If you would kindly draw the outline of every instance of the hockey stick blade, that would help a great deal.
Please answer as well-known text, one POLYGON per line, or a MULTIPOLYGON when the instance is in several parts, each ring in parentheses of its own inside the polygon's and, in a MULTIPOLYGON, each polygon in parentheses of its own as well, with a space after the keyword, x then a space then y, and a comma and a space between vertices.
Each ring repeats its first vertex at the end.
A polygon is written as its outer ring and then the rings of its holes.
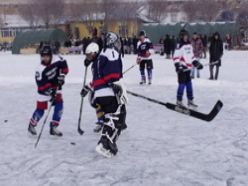
POLYGON ((182 107, 180 107, 174 104, 168 103, 165 104, 165 106, 169 109, 177 112, 183 114, 199 119, 205 121, 209 122, 213 120, 218 114, 222 108, 223 106, 223 104, 219 99, 209 114, 205 114, 194 110, 182 107))
POLYGON ((81 136, 82 134, 83 136, 84 132, 79 126, 78 128, 78 132, 81 136))
POLYGON ((141 98, 149 101, 154 103, 162 105, 169 109, 185 115, 187 115, 201 120, 209 122, 213 120, 218 114, 222 108, 223 107, 223 103, 220 100, 218 101, 217 102, 209 114, 205 114, 194 110, 182 107, 180 107, 177 105, 170 103, 165 103, 158 100, 153 99, 136 93, 129 91, 127 91, 127 93, 133 96, 141 98))

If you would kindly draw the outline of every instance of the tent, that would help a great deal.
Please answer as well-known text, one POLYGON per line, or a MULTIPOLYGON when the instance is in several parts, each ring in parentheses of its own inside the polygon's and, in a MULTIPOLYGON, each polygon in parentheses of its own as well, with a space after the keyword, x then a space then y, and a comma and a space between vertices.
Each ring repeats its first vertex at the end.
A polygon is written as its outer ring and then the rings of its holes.
POLYGON ((154 43, 158 43, 160 39, 164 37, 167 34, 178 37, 180 30, 184 29, 188 31, 191 36, 194 32, 196 32, 200 34, 206 34, 207 36, 211 36, 214 32, 218 31, 223 39, 227 35, 225 34, 230 34, 234 37, 238 36, 240 27, 238 23, 232 22, 211 22, 207 23, 203 22, 204 23, 190 23, 164 24, 153 24, 155 23, 149 24, 145 24, 141 25, 140 30, 145 30, 147 34, 154 43))
POLYGON ((20 54, 21 47, 22 48, 27 47, 27 46, 35 44, 39 44, 41 42, 49 42, 51 43, 58 42, 62 43, 65 42, 66 38, 65 32, 59 29, 47 29, 49 30, 35 31, 30 31, 21 33, 16 36, 13 42, 12 50, 12 54, 20 54))

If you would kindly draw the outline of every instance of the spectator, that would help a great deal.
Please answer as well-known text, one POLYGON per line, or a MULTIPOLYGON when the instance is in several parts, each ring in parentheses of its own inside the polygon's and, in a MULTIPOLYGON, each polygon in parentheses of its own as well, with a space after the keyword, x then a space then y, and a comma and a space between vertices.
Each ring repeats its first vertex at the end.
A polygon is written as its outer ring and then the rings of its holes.
POLYGON ((207 55, 205 54, 207 54, 208 42, 208 38, 206 34, 202 37, 203 51, 203 56, 204 54, 203 58, 206 59, 207 55))
POLYGON ((173 37, 172 35, 171 42, 171 54, 173 59, 174 55, 177 45, 177 40, 174 35, 173 37))
POLYGON ((223 55, 223 43, 218 32, 216 32, 213 36, 211 41, 210 44, 210 50, 209 48, 210 56, 210 78, 208 79, 212 80, 214 79, 217 80, 218 78, 219 72, 219 68, 221 65, 221 59, 223 55), (214 67, 216 67, 215 77, 214 75, 214 67))
POLYGON ((170 59, 171 49, 171 40, 169 35, 167 34, 164 41, 164 51, 166 55, 166 58, 169 59, 170 59))
POLYGON ((133 38, 133 42, 134 54, 137 54, 137 47, 138 39, 135 35, 133 38))
MULTIPOLYGON (((203 46, 202 41, 199 37, 197 33, 195 32, 193 35, 191 43, 193 48, 193 52, 196 59, 199 61, 199 60, 201 57, 203 50, 203 46)), ((200 73, 199 69, 198 69, 193 66, 192 69, 191 74, 191 78, 194 78, 195 76, 195 71, 197 71, 197 78, 200 78, 200 73)))

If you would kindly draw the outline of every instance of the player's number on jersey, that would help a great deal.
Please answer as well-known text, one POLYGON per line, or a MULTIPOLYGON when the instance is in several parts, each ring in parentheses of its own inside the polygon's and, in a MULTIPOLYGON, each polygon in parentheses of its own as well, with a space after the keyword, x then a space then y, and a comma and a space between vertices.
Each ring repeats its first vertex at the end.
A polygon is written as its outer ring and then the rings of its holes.
POLYGON ((41 76, 39 72, 36 72, 35 76, 37 80, 41 80, 41 76))

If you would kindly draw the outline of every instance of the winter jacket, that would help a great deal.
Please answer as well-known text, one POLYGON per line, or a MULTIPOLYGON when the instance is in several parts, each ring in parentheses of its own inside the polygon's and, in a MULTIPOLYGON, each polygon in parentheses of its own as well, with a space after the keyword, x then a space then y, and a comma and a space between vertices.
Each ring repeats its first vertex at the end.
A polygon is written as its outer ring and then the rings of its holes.
POLYGON ((199 38, 195 39, 192 39, 191 43, 193 48, 194 55, 196 58, 200 58, 203 51, 203 44, 201 39, 199 38))
MULTIPOLYGON (((219 39, 217 41, 214 37, 214 35, 210 43, 210 49, 209 47, 210 57, 210 63, 213 63, 217 61, 220 61, 223 54, 223 43, 219 35, 219 39)), ((221 66, 221 64, 218 65, 221 66)))

